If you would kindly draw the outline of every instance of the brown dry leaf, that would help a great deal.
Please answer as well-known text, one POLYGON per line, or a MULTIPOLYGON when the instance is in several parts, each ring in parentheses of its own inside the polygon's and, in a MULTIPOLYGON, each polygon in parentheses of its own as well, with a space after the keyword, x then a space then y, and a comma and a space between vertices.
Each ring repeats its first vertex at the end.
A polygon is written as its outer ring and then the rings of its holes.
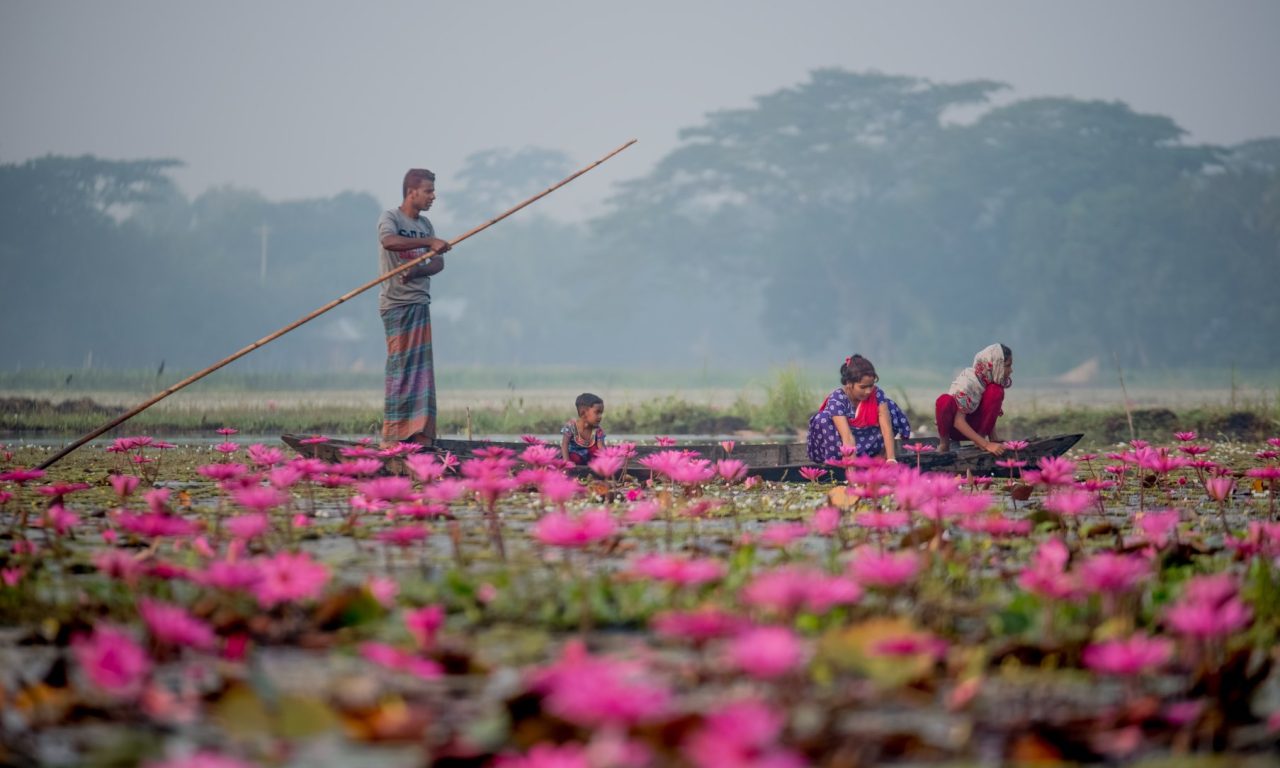
POLYGON ((657 501, 661 509, 665 511, 670 509, 673 502, 673 498, 671 492, 667 490, 661 490, 654 495, 655 500, 657 501))
POLYGON ((925 522, 920 525, 913 528, 904 534, 899 542, 899 549, 905 549, 914 548, 926 543, 933 542, 937 535, 937 528, 933 523, 925 522))
POLYGON ((850 493, 846 486, 835 486, 828 493, 828 504, 842 510, 849 510, 857 504, 859 498, 850 493))
POLYGON ((246 738, 267 734, 293 738, 304 738, 332 731, 341 724, 340 719, 327 704, 319 699, 294 695, 282 695, 274 708, 269 708, 252 688, 243 684, 233 684, 211 708, 212 718, 233 737, 246 738))
POLYGON ((1091 538, 1103 536, 1113 536, 1118 533, 1118 529, 1112 524, 1107 522, 1103 522, 1088 527, 1084 532, 1085 538, 1091 538))
POLYGON ((409 704, 397 696, 380 701, 373 709, 344 713, 343 721, 351 737, 365 742, 420 741, 431 721, 430 713, 425 707, 409 704))
POLYGON ((10 705, 18 712, 23 714, 31 725, 52 725, 63 721, 75 702, 71 691, 66 688, 49 686, 43 683, 36 683, 16 693, 11 702, 6 701, 4 696, 0 694, 0 710, 8 709, 10 705))
POLYGON ((1011 497, 1018 501, 1026 501, 1032 495, 1033 487, 1027 484, 1020 483, 1013 486, 1010 492, 1011 497))
POLYGON ((1020 734, 1012 741, 1007 759, 1010 764, 1058 765, 1065 764, 1060 751, 1035 733, 1029 733, 1020 734))

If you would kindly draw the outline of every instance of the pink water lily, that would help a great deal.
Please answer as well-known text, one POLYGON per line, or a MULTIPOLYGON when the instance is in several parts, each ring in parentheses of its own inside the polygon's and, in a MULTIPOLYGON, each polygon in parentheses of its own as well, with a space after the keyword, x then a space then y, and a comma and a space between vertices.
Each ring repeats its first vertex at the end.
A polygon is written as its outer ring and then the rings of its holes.
POLYGON ((1230 635, 1248 625, 1252 618, 1252 611, 1237 595, 1238 587, 1232 578, 1224 574, 1193 577, 1188 583, 1181 598, 1165 611, 1165 622, 1175 631, 1181 634, 1204 639, 1230 635))
POLYGON ((694 559, 671 555, 660 555, 656 554, 643 556, 632 563, 627 573, 679 586, 694 586, 719 580, 726 574, 727 568, 723 562, 712 559, 694 559))
POLYGON ((120 699, 134 698, 141 692, 152 665, 148 655, 129 632, 109 624, 97 624, 90 635, 73 638, 71 647, 74 658, 90 684, 99 691, 113 698, 120 699))
POLYGON ((597 475, 604 478, 612 478, 618 475, 626 463, 626 459, 623 455, 603 453, 592 458, 587 466, 597 475))
POLYGON ((198 751, 189 756, 145 763, 142 768, 253 768, 253 764, 242 760, 211 751, 198 751))
POLYGON ((809 526, 812 531, 824 536, 829 536, 835 533, 839 528, 841 520, 841 514, 838 508, 830 506, 824 506, 817 509, 810 518, 809 526))
POLYGON ((423 658, 385 643, 373 642, 364 642, 359 647, 360 655, 374 663, 397 672, 405 672, 425 680, 437 679, 445 673, 439 662, 423 658))
POLYGON ((575 516, 566 512, 553 512, 545 516, 536 524, 533 534, 534 538, 547 545, 569 548, 581 548, 604 540, 614 535, 617 526, 608 510, 603 509, 594 509, 575 516))
POLYGON ((730 664, 749 675, 761 680, 771 680, 787 674, 799 667, 805 661, 805 650, 803 644, 793 631, 784 627, 769 626, 748 629, 729 641, 726 656, 730 664))
POLYGON ((1139 633, 1126 638, 1091 644, 1083 650, 1082 661, 1086 667, 1099 673, 1118 676, 1129 676, 1144 675, 1162 667, 1173 657, 1173 643, 1166 638, 1155 638, 1139 633))
POLYGON ((848 568, 850 574, 856 581, 864 586, 888 588, 900 586, 914 581, 922 565, 920 556, 910 551, 881 553, 868 547, 863 547, 856 551, 855 555, 848 568))
POLYGON ((217 637, 212 627, 206 622, 194 617, 185 609, 179 606, 150 599, 143 599, 139 605, 139 612, 146 624, 152 636, 161 642, 176 646, 207 650, 213 647, 217 637))
POLYGON ((710 640, 736 635, 747 626, 747 620, 735 613, 708 606, 692 611, 668 611, 654 616, 650 623, 651 627, 659 634, 669 637, 686 639, 695 643, 703 643, 710 640))
POLYGON ((637 661, 618 660, 590 655, 581 641, 570 641, 564 648, 560 657, 550 665, 534 672, 532 679, 533 689, 544 694, 544 707, 558 717, 583 727, 630 726, 653 722, 669 714, 673 705, 673 696, 647 666, 637 661))
POLYGON ((1131 591, 1151 575, 1152 564, 1144 558, 1108 552, 1101 552, 1083 561, 1078 570, 1080 584, 1089 592, 1112 594, 1131 591))
POLYGON ((269 558, 262 558, 256 562, 258 577, 252 588, 261 606, 269 608, 283 603, 317 598, 329 581, 328 567, 314 561, 307 553, 279 553, 269 558))
POLYGON ((811 482, 816 482, 828 473, 828 470, 823 468, 805 466, 798 469, 800 476, 811 482))
POLYGON ((420 649, 428 650, 434 646, 438 632, 444 625, 446 614, 444 605, 434 604, 406 612, 404 619, 404 623, 420 649))
POLYGON ((681 744, 681 753, 696 768, 802 768, 808 764, 800 754, 776 745, 786 719, 763 703, 753 700, 743 700, 731 703, 708 715, 701 726, 690 734, 681 744))
POLYGON ((262 512, 231 517, 225 521, 224 526, 228 533, 237 539, 248 540, 259 537, 268 532, 270 528, 270 518, 262 512))
POLYGON ((249 468, 246 465, 238 463, 218 463, 198 467, 196 471, 203 476, 217 481, 232 480, 243 476, 249 472, 249 468))
POLYGON ((374 535, 377 540, 389 545, 405 548, 426 540, 430 534, 429 529, 421 525, 406 525, 380 530, 374 535))
POLYGON ((553 505, 561 506, 586 492, 581 482, 555 471, 546 473, 538 483, 538 491, 545 501, 553 505))
POLYGON ((21 468, 0 472, 0 482, 11 482, 21 486, 28 482, 41 478, 45 476, 45 471, 40 469, 25 469, 21 468))
POLYGON ((1176 530, 1181 514, 1176 510, 1157 510, 1143 513, 1135 518, 1135 522, 1146 541, 1157 548, 1163 548, 1169 542, 1172 533, 1176 530))
POLYGON ((405 459, 405 464, 416 479, 424 483, 431 483, 444 475, 447 469, 443 463, 439 461, 435 455, 423 453, 410 456, 405 459))
POLYGON ((231 494, 236 503, 248 509, 261 513, 286 505, 292 500, 288 492, 268 486, 256 486, 234 490, 231 494))
POLYGON ((560 448, 540 442, 527 447, 520 455, 520 460, 526 464, 537 467, 558 465, 562 461, 560 448))

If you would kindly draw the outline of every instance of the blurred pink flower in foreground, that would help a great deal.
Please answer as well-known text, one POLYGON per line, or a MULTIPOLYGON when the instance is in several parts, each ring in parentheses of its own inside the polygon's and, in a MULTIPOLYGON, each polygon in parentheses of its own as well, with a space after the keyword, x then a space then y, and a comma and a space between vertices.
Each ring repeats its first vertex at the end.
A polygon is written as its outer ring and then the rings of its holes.
POLYGON ((136 697, 141 691, 145 680, 151 669, 151 662, 145 651, 128 632, 108 624, 98 624, 90 636, 77 636, 72 642, 72 652, 78 664, 94 687, 111 697, 121 699, 136 697))
POLYGON ((434 660, 426 659, 384 643, 370 641, 362 643, 359 647, 360 655, 374 663, 392 670, 406 672, 425 680, 437 679, 444 674, 443 668, 434 660))
POLYGON ((1252 617, 1252 610, 1238 598, 1238 586, 1232 577, 1225 573, 1194 577, 1189 580, 1180 599, 1165 611, 1165 620, 1173 630, 1182 634, 1206 639, 1228 635, 1248 625, 1252 617))
POLYGON ((1151 574, 1151 563, 1143 558, 1111 552, 1101 552, 1087 559, 1079 565, 1078 573, 1081 584, 1089 591, 1095 593, 1121 593, 1130 591, 1151 574))
POLYGON ((598 768, 592 761, 586 748, 576 743, 553 744, 544 742, 533 745, 525 755, 500 755, 493 764, 495 768, 598 768))
POLYGON ((253 764, 246 762, 211 751, 201 751, 192 755, 155 762, 148 762, 143 764, 143 768, 254 768, 253 764))
POLYGON ((729 642, 726 659, 735 667, 758 679, 773 679, 786 674, 799 666, 804 660, 805 654, 803 644, 793 631, 784 627, 769 626, 746 630, 729 642))
POLYGON ((162 642, 175 646, 207 650, 213 647, 216 641, 216 633, 208 623, 194 617, 182 607, 144 598, 139 604, 139 611, 152 636, 162 642))
POLYGON ((1030 562, 1019 575, 1018 584, 1022 589, 1035 594, 1053 599, 1070 599, 1078 593, 1078 583, 1074 576, 1065 572, 1070 554, 1064 542, 1059 539, 1051 539, 1042 543, 1037 549, 1030 562))
POLYGON ((848 566, 849 573, 856 581, 864 586, 883 587, 896 587, 913 581, 918 573, 921 565, 921 559, 916 553, 909 551, 880 553, 866 546, 856 550, 853 561, 848 566))
POLYGON ((884 639, 874 644, 870 651, 875 655, 896 657, 911 656, 926 656, 934 660, 942 659, 946 654, 948 647, 947 642, 927 632, 910 632, 884 639))
POLYGON ((257 561, 258 580, 253 587, 255 595, 262 606, 270 608, 285 602, 315 598, 322 592, 329 579, 329 573, 327 567, 312 560, 307 553, 291 553, 283 552, 269 558, 262 558, 257 561))
POLYGON ((747 620, 738 614, 716 608, 709 606, 687 612, 669 611, 656 615, 650 622, 651 627, 660 635, 668 637, 685 639, 698 644, 713 639, 735 635, 747 626, 747 620))
POLYGON ((764 703, 753 700, 744 700, 731 703, 715 712, 707 715, 701 726, 687 737, 681 745, 681 752, 695 768, 801 768, 807 764, 801 755, 776 745, 785 721, 783 716, 773 711, 764 703))
POLYGON ((270 524, 268 516, 262 513, 254 513, 228 518, 224 524, 226 530, 235 538, 247 541, 262 535, 269 530, 270 524))
POLYGON ((544 544, 567 548, 581 548, 606 539, 615 533, 616 525, 608 510, 604 509, 587 510, 578 516, 558 511, 547 514, 534 526, 533 537, 544 544))
POLYGON ((1163 548, 1169 541, 1178 524, 1180 515, 1178 511, 1170 509, 1146 512, 1137 517, 1135 521, 1146 541, 1156 548, 1163 548))
POLYGON ((812 530, 820 535, 827 536, 834 534, 839 528, 841 516, 838 508, 830 506, 825 506, 817 509, 811 517, 809 525, 812 530))
POLYGON ((566 644, 560 657, 550 665, 534 672, 531 683, 534 690, 544 693, 544 705, 549 712, 576 725, 587 727, 640 725, 665 717, 672 709, 673 694, 657 681, 652 671, 645 665, 636 661, 618 660, 590 655, 581 641, 575 640, 566 644))
POLYGON ((434 646, 436 636, 439 630, 443 626, 446 614, 443 605, 433 604, 414 610, 406 612, 404 619, 406 626, 420 649, 428 649, 434 646))
POLYGON ((1082 659, 1084 666, 1098 673, 1120 676, 1131 676, 1147 674, 1167 663, 1172 656, 1174 643, 1165 638, 1155 638, 1142 634, 1135 634, 1129 638, 1114 640, 1091 644, 1084 649, 1082 659))
POLYGON ((809 526, 800 522, 780 522, 767 525, 764 529, 759 532, 758 539, 762 544, 778 547, 785 547, 796 541, 805 537, 809 532, 809 526))
POLYGON ((669 583, 678 586, 697 585, 719 580, 727 571, 725 564, 720 561, 712 559, 693 559, 670 555, 653 554, 640 557, 630 565, 629 573, 657 581, 669 583))

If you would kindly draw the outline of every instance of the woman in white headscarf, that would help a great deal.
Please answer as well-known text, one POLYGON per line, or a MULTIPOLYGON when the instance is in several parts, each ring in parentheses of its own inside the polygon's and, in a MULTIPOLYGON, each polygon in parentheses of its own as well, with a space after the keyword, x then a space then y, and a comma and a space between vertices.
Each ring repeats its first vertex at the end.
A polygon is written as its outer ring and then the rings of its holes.
POLYGON ((996 421, 1001 414, 1005 388, 1012 386, 1011 376, 1013 361, 1011 350, 1003 344, 993 344, 983 349, 975 356, 973 365, 960 373, 945 393, 938 397, 935 406, 936 421, 939 435, 939 451, 948 451, 952 440, 968 439, 981 448, 995 455, 1001 455, 1005 449, 996 434, 996 421))

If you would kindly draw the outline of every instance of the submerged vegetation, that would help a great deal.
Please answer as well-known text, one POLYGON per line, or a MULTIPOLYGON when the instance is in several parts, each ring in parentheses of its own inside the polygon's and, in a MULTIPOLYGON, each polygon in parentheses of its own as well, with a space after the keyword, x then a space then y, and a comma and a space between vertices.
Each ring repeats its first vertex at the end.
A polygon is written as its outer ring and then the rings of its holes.
POLYGON ((733 458, 710 462, 676 447, 644 458, 648 479, 617 477, 631 446, 617 444, 593 460, 589 480, 565 475, 557 449, 529 435, 522 453, 494 447, 466 458, 363 445, 335 463, 289 456, 275 446, 237 442, 236 430, 223 427, 207 447, 178 447, 153 437, 126 437, 73 455, 46 473, 34 469, 48 449, 21 446, 0 452, 0 763, 19 765, 141 765, 169 768, 260 765, 749 766, 862 765, 884 762, 1194 760, 1224 752, 1261 766, 1275 760, 1280 721, 1280 441, 1219 443, 1179 429, 1166 444, 1142 441, 1025 466, 1011 440, 998 479, 920 474, 909 467, 849 456, 802 485, 759 483, 733 458), (405 475, 379 474, 390 456, 405 467, 405 475))

